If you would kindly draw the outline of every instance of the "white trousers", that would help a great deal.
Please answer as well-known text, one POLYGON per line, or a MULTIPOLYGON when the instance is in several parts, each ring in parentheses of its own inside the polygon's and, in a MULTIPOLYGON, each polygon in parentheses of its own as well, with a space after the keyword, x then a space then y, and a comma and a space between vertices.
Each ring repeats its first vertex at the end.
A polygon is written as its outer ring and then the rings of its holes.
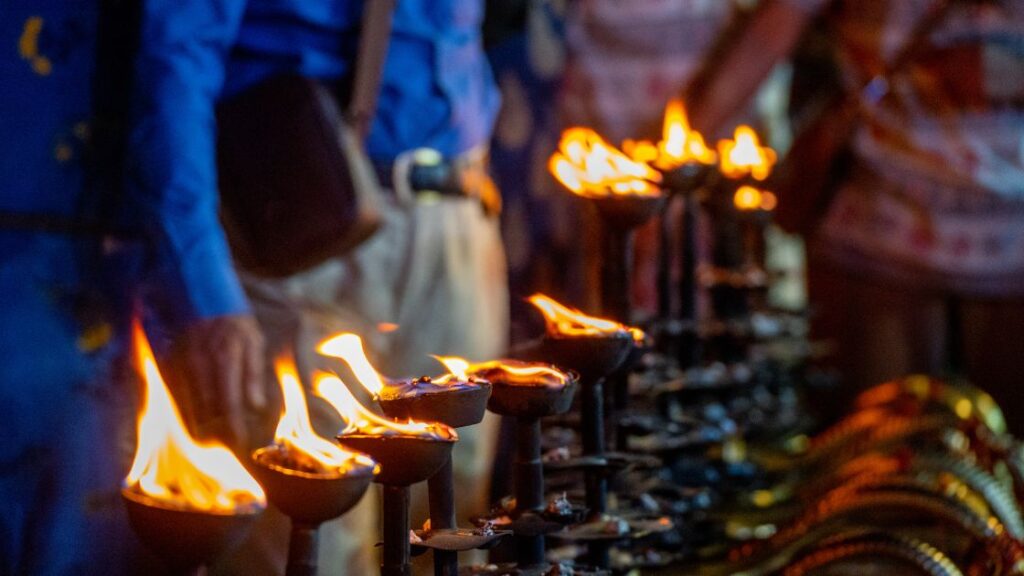
MULTIPOLYGON (((509 319, 506 267, 497 218, 485 215, 476 199, 441 197, 387 205, 381 230, 351 254, 290 278, 277 281, 244 276, 247 290, 267 338, 270 357, 282 351, 294 352, 301 373, 307 377, 313 368, 329 366, 331 361, 316 357, 315 344, 325 337, 343 330, 360 334, 377 370, 390 377, 444 374, 444 368, 429 355, 457 355, 476 361, 499 357, 506 352, 509 319)), ((379 501, 373 488, 360 504, 343 518, 321 528, 320 561, 326 573, 360 575, 376 573, 378 562, 374 545, 378 540, 379 501)), ((480 425, 459 430, 460 439, 454 450, 455 479, 462 522, 469 514, 486 512, 489 474, 497 422, 490 416, 480 425)), ((287 524, 279 515, 270 514, 229 568, 231 573, 280 574, 284 568, 287 524)), ((306 388, 314 426, 328 439, 342 426, 339 417, 323 402, 312 397, 306 388)), ((413 527, 426 519, 425 492, 414 495, 413 527)), ((259 434, 272 438, 272 427, 259 434)), ((266 385, 277 387, 272 377, 266 385)))

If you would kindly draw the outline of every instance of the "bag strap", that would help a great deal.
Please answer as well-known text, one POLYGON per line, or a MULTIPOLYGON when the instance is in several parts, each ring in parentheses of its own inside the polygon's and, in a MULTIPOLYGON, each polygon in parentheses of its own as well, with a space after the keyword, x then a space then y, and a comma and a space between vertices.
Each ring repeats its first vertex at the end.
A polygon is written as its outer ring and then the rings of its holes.
POLYGON ((379 94, 384 64, 390 39, 393 16, 396 0, 365 0, 361 31, 355 65, 355 74, 350 101, 347 112, 347 118, 362 141, 367 137, 376 112, 377 100, 379 94))

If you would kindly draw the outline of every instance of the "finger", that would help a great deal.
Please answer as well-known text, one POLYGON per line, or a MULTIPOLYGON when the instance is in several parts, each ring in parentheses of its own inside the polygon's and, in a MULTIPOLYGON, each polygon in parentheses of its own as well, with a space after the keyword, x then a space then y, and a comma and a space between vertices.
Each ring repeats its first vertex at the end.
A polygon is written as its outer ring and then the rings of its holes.
POLYGON ((215 388, 219 394, 219 414, 224 416, 230 432, 233 437, 229 440, 234 442, 239 446, 244 446, 246 437, 245 414, 245 407, 243 399, 243 380, 244 342, 241 338, 235 337, 222 342, 218 356, 219 372, 218 370, 219 382, 215 388))
POLYGON ((263 410, 266 406, 267 402, 264 378, 265 374, 264 359, 264 344, 262 335, 256 331, 244 351, 243 367, 245 368, 243 375, 248 406, 256 410, 263 410))
POLYGON ((217 417, 219 401, 216 388, 217 378, 216 374, 217 362, 211 355, 206 342, 197 342, 191 348, 188 358, 190 366, 190 381, 185 383, 191 394, 194 416, 200 427, 204 427, 217 417))

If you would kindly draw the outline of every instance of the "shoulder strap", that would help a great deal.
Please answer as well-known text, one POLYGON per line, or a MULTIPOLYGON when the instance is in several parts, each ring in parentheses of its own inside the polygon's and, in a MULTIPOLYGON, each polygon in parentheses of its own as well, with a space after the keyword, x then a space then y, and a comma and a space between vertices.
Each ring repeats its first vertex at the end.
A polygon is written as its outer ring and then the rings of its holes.
POLYGON ((347 115, 350 122, 362 140, 367 136, 376 111, 377 99, 379 93, 385 59, 390 38, 393 15, 396 0, 365 0, 361 32, 355 66, 355 75, 347 115))

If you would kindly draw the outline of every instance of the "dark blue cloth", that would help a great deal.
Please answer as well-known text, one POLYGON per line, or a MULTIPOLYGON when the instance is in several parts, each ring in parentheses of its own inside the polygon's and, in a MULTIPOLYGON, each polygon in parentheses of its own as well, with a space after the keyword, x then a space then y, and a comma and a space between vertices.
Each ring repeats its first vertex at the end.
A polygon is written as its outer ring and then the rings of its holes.
MULTIPOLYGON (((0 494, 0 574, 66 575, 71 574, 128 574, 136 568, 132 559, 140 547, 130 532, 117 491, 126 468, 124 445, 133 417, 132 395, 125 392, 124 381, 111 375, 121 349, 113 303, 100 280, 100 239, 0 229, 0 494)), ((52 214, 95 220, 97 180, 88 165, 93 139, 91 117, 98 14, 95 0, 37 0, 0 3, 0 212, 52 214)))
MULTIPOLYGON (((31 574, 35 576, 65 576, 73 574, 101 574, 114 576, 149 572, 140 564, 147 555, 130 530, 119 490, 131 456, 129 444, 135 409, 135 394, 116 369, 124 344, 115 325, 85 323, 80 311, 81 291, 88 271, 81 268, 80 243, 60 236, 44 234, 22 234, 19 252, 0 254, 0 439, 0 574, 31 574)), ((10 232, 0 232, 0 245, 5 245, 10 232)))
POLYGON ((88 136, 88 124, 91 107, 91 92, 87 89, 91 82, 95 52, 96 9, 92 0, 49 0, 39 2, 19 1, 0 4, 0 79, 0 210, 44 212, 72 215, 78 205, 83 179, 81 161, 88 136))

